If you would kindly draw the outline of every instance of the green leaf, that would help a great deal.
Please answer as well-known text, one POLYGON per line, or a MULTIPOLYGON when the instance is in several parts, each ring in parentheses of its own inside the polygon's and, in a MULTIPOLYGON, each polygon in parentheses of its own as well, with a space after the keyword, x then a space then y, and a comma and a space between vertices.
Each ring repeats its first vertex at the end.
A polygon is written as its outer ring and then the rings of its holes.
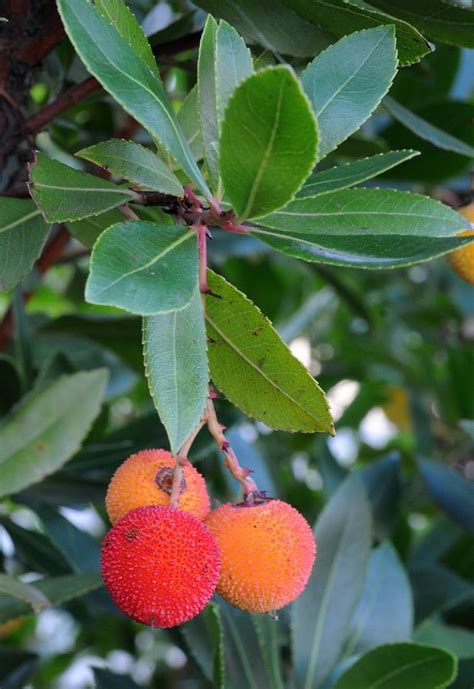
POLYGON ((128 675, 114 673, 109 670, 100 668, 93 668, 96 685, 96 689, 143 689, 140 685, 136 684, 128 675))
POLYGON ((21 281, 31 270, 36 259, 40 254, 47 238, 49 227, 44 221, 39 211, 29 199, 1 198, 0 206, 0 292, 10 290, 17 286, 21 281))
POLYGON ((448 625, 440 622, 435 619, 429 619, 417 629, 414 636, 414 640, 420 643, 440 647, 450 652, 460 659, 474 658, 474 632, 465 628, 448 625))
POLYGON ((433 125, 426 120, 420 117, 396 101, 389 97, 384 99, 384 105, 391 115, 411 131, 422 139, 442 149, 452 151, 461 155, 470 157, 474 157, 474 147, 469 145, 445 131, 433 125))
POLYGON ((204 153, 199 116, 199 106, 197 85, 195 85, 187 95, 177 115, 178 120, 195 159, 200 160, 204 157, 204 153))
POLYGON ((86 286, 86 300, 91 303, 113 305, 139 315, 150 315, 169 312, 182 308, 189 303, 193 295, 198 273, 197 242, 195 230, 171 225, 163 225, 142 221, 128 221, 111 227, 100 236, 94 247, 91 259, 90 273, 86 286))
POLYGON ((402 150, 383 153, 370 157, 340 165, 318 172, 310 177, 299 192, 298 197, 314 196, 344 189, 360 184, 381 174, 418 155, 418 151, 410 150, 402 150))
POLYGON ((96 572, 100 567, 100 545, 90 534, 77 528, 59 512, 48 504, 36 506, 35 510, 41 521, 45 532, 51 541, 63 555, 73 571, 78 573, 89 572, 96 572))
POLYGON ((304 88, 309 97, 318 121, 319 133, 319 158, 323 158, 360 127, 370 116, 390 88, 397 69, 397 56, 394 29, 390 26, 382 26, 351 34, 340 40, 314 59, 303 72, 301 79, 304 88))
POLYGON ((306 432, 324 431, 332 434, 334 430, 325 395, 308 371, 292 354, 273 328, 269 321, 248 298, 220 276, 208 270, 208 282, 210 291, 206 297, 206 313, 209 363, 211 379, 232 403, 245 413, 263 422, 275 429, 306 432))
MULTIPOLYGON (((51 606, 57 606, 86 594, 102 586, 102 578, 100 572, 92 572, 94 573, 65 575, 58 577, 49 577, 35 582, 35 588, 39 590, 46 598, 49 602, 51 606)), ((4 593, 0 593, 0 624, 15 618, 31 614, 31 608, 29 604, 16 598, 4 593)))
POLYGON ((128 112, 154 136, 182 167, 185 172, 201 189, 205 193, 211 195, 178 123, 172 107, 167 98, 161 80, 136 51, 136 42, 128 35, 125 39, 122 24, 119 31, 107 18, 102 16, 88 0, 58 0, 58 6, 67 34, 87 68, 117 101, 128 112))
POLYGON ((0 592, 8 595, 21 601, 26 604, 36 613, 49 606, 50 603, 43 593, 32 585, 23 582, 17 578, 0 573, 0 592))
POLYGON ((291 200, 309 174, 315 162, 317 146, 317 135, 316 124, 308 102, 299 84, 290 68, 279 66, 265 69, 247 78, 236 90, 228 103, 223 124, 220 146, 220 171, 226 192, 240 219, 261 216, 283 206, 291 200))
POLYGON ((372 553, 362 594, 349 627, 348 642, 345 651, 347 655, 359 654, 385 643, 409 640, 411 636, 413 623, 413 604, 410 583, 396 551, 390 543, 386 542, 376 549, 372 553))
POLYGON ((391 190, 369 189, 353 189, 312 197, 297 198, 283 209, 258 221, 259 225, 251 230, 254 235, 285 254, 308 261, 352 266, 362 268, 384 269, 408 265, 438 256, 470 243, 473 237, 454 237, 456 232, 466 227, 466 220, 446 206, 432 199, 415 194, 391 190))
POLYGON ((463 579, 445 567, 433 564, 428 566, 413 567, 410 571, 410 577, 414 593, 415 607, 415 619, 417 624, 424 619, 437 613, 452 609, 463 603, 467 603, 471 605, 474 601, 474 589, 471 583, 463 579))
POLYGON ((144 190, 153 190, 180 197, 184 196, 184 190, 178 179, 161 160, 158 156, 148 149, 134 142, 117 139, 112 139, 79 151, 77 155, 107 169, 115 175, 129 181, 144 190))
POLYGON ((311 0, 281 0, 301 17, 330 32, 339 37, 361 30, 389 24, 395 27, 398 54, 401 66, 419 62, 422 57, 430 52, 430 46, 427 40, 410 24, 381 12, 376 11, 365 3, 349 2, 345 0, 319 0, 315 2, 311 0))
POLYGON ((53 384, 35 390, 16 407, 0 428, 0 497, 13 494, 37 482, 54 472, 66 463, 79 448, 93 421, 99 413, 107 379, 106 370, 99 369, 94 371, 77 373, 72 375, 59 377, 53 384))
POLYGON ((218 188, 219 168, 219 141, 224 112, 229 99, 239 83, 253 73, 253 65, 250 52, 236 31, 227 22, 221 22, 219 26, 209 14, 201 39, 198 63, 198 92, 200 120, 206 163, 215 187, 218 188))
POLYGON ((425 460, 419 460, 418 464, 424 483, 434 499, 445 512, 460 525, 474 533, 474 484, 462 476, 454 470, 436 462, 425 460))
POLYGON ((393 452, 365 466, 357 472, 366 488, 368 500, 371 506, 374 525, 374 534, 377 540, 381 541, 389 536, 396 526, 399 519, 400 507, 400 500, 402 493, 402 484, 400 468, 400 458, 397 452, 393 452))
POLYGON ((184 639, 189 652, 196 662, 207 680, 213 683, 214 689, 226 689, 225 678, 224 633, 220 606, 211 602, 200 615, 180 627, 180 631, 184 639))
POLYGON ((176 454, 186 439, 198 424, 203 414, 208 392, 208 371, 204 317, 199 288, 196 286, 191 301, 181 310, 144 319, 144 329, 143 333, 145 369, 151 394, 161 420, 167 431, 172 453, 176 454))
POLYGON ((140 58, 150 69, 154 73, 159 77, 159 72, 156 61, 147 38, 132 12, 127 6, 123 0, 94 0, 95 6, 102 16, 110 21, 132 49, 137 53, 140 58))
POLYGON ((96 216, 83 219, 79 221, 67 223, 68 228, 73 235, 75 237, 88 248, 92 248, 95 243, 102 232, 112 225, 122 222, 125 218, 118 210, 111 210, 96 216))
POLYGON ((415 3, 410 0, 370 0, 370 4, 392 15, 410 23, 431 38, 443 42, 460 47, 474 48, 474 13, 469 9, 464 9, 450 6, 442 0, 419 0, 415 3))
POLYGON ((59 551, 55 548, 47 537, 40 533, 35 531, 31 531, 19 526, 9 519, 3 518, 0 522, 7 532, 12 540, 15 548, 15 559, 21 562, 23 566, 33 571, 48 574, 59 574, 68 573, 72 570, 63 559, 59 551))
POLYGON ((342 651, 350 622, 363 587, 371 546, 371 525, 369 508, 363 487, 357 479, 349 476, 324 508, 315 526, 315 532, 318 551, 317 562, 305 591, 295 602, 292 608, 292 643, 295 686, 299 689, 310 689, 320 685, 334 667, 342 651))
POLYGON ((269 615, 252 614, 251 618, 257 635, 258 641, 266 672, 270 680, 270 686, 274 689, 284 689, 284 686, 281 667, 280 652, 278 636, 278 622, 269 615))
POLYGON ((278 689, 273 683, 273 677, 267 673, 266 662, 262 652, 255 626, 252 622, 252 617, 244 611, 240 610, 220 599, 219 604, 224 631, 224 646, 226 666, 226 689, 240 689, 244 687, 250 689, 278 689))
POLYGON ((109 181, 69 167, 38 152, 35 163, 31 166, 30 175, 30 193, 48 222, 59 222, 71 220, 78 220, 90 216, 97 215, 131 200, 133 196, 132 192, 109 181))
POLYGON ((399 643, 380 646, 364 655, 336 682, 334 689, 407 689, 407 687, 416 685, 417 689, 443 689, 449 685, 456 676, 457 668, 457 661, 452 655, 439 648, 406 643, 399 643))
POLYGON ((256 2, 252 0, 197 0, 195 4, 215 16, 226 20, 240 32, 249 42, 261 45, 272 53, 279 53, 304 57, 312 57, 326 47, 332 41, 326 32, 297 16, 291 7, 287 8, 278 0, 260 0, 256 2))

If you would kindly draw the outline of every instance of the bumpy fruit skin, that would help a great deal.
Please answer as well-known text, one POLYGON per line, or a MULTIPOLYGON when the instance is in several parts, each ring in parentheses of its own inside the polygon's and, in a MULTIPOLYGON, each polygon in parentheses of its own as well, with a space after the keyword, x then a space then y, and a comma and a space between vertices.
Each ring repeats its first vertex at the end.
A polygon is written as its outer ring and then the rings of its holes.
POLYGON ((215 591, 220 569, 220 556, 216 541, 206 525, 188 513, 173 508, 152 506, 139 508, 127 514, 109 531, 102 544, 101 568, 105 585, 118 608, 124 613, 139 622, 154 627, 171 627, 182 624, 199 614, 209 601, 215 591))
MULTIPOLYGON (((449 253, 449 262, 458 275, 470 284, 474 285, 474 242, 466 246, 449 253)), ((472 203, 459 210, 460 214, 472 223, 474 222, 474 203, 472 203)), ((469 236, 474 235, 474 230, 466 230, 458 234, 461 236, 469 236)))
MULTIPOLYGON (((110 520, 114 524, 123 516, 132 510, 144 506, 157 505, 168 506, 173 472, 176 458, 167 451, 159 449, 152 450, 144 450, 130 456, 117 470, 112 478, 107 491, 106 500, 106 505, 110 520)), ((203 520, 210 511, 210 503, 204 479, 200 473, 188 462, 184 465, 184 477, 179 502, 180 509, 188 512, 199 519, 203 520)))
POLYGON ((267 612, 277 610, 297 598, 303 591, 310 576, 316 555, 316 545, 311 528, 299 512, 286 502, 268 499, 249 507, 243 503, 229 503, 221 506, 209 514, 205 522, 217 540, 221 555, 222 567, 217 589, 219 594, 235 606, 251 612, 267 612))

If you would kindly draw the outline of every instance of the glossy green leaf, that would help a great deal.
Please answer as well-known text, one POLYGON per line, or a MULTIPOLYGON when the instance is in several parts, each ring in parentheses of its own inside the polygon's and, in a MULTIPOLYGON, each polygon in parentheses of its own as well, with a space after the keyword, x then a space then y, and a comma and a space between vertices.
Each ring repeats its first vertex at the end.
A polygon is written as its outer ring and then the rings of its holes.
POLYGON ((415 194, 390 190, 370 189, 352 189, 311 197, 297 198, 283 209, 258 221, 259 226, 252 229, 254 235, 285 254, 308 261, 377 269, 400 267, 433 258, 470 243, 473 238, 452 236, 467 226, 465 219, 446 206, 432 199, 415 194))
POLYGON ((30 531, 14 523, 11 519, 3 518, 0 522, 12 540, 15 548, 15 558, 24 566, 33 571, 53 575, 68 573, 72 570, 63 559, 60 553, 53 545, 47 537, 36 531, 30 531))
POLYGON ((47 386, 36 389, 19 404, 5 421, 0 430, 0 497, 13 494, 39 481, 57 470, 66 463, 78 449, 99 411, 107 379, 106 371, 99 369, 94 371, 78 373, 61 377, 47 386))
POLYGON ((102 232, 111 226, 124 221, 124 216, 117 210, 111 210, 96 216, 85 218, 79 221, 67 223, 68 228, 73 235, 75 237, 88 248, 92 248, 95 243, 102 232))
POLYGON ((362 590, 371 547, 371 525, 369 508, 363 487, 357 479, 349 476, 326 505, 315 526, 315 532, 318 549, 317 563, 305 590, 292 606, 292 636, 294 679, 296 689, 311 689, 320 685, 333 669, 343 649, 349 625, 362 590))
POLYGON ((177 118, 194 156, 196 160, 201 160, 204 156, 204 152, 200 125, 198 91, 196 84, 189 92, 184 101, 178 113, 177 118))
POLYGON ((419 460, 418 464, 421 475, 428 490, 439 505, 453 520, 474 534, 474 484, 462 476, 453 469, 438 463, 427 460, 419 460))
POLYGON ((370 0, 370 4, 379 9, 412 24, 429 37, 435 40, 461 47, 474 48, 474 15, 471 8, 467 9, 451 6, 443 0, 418 0, 414 3, 409 0, 370 0))
POLYGON ((416 135, 434 145, 445 150, 452 151, 461 155, 470 157, 474 157, 474 148, 463 141, 453 136, 440 128, 433 125, 388 96, 384 101, 384 105, 390 114, 416 135))
POLYGON ((220 171, 226 192, 237 214, 242 218, 258 217, 283 206, 290 201, 308 176, 315 162, 317 147, 317 133, 316 124, 308 101, 291 69, 283 66, 266 68, 249 77, 240 84, 229 101, 225 114, 220 145, 220 171))
POLYGON ((404 267, 436 258, 459 248, 469 245, 473 241, 469 237, 457 238, 443 238, 400 236, 384 236, 382 240, 374 235, 370 236, 360 233, 345 237, 324 234, 308 233, 300 234, 258 229, 253 231, 258 238, 284 254, 310 262, 325 263, 332 265, 369 269, 388 269, 404 267))
POLYGON ((95 6, 102 16, 110 21, 125 40, 152 72, 159 76, 159 72, 156 61, 147 38, 132 12, 123 0, 94 0, 95 6))
MULTIPOLYGON (((102 577, 100 572, 94 572, 85 574, 76 574, 45 578, 35 582, 34 586, 44 595, 49 602, 51 606, 56 606, 82 596, 102 586, 102 577)), ((31 607, 25 602, 4 593, 0 593, 0 624, 15 618, 31 614, 31 607)))
POLYGON ((206 313, 210 375, 213 382, 233 404, 249 415, 275 429, 308 432, 324 431, 333 434, 332 420, 324 393, 305 367, 295 358, 273 328, 269 321, 248 298, 220 276, 208 270, 209 293, 206 297, 206 313))
POLYGON ((440 612, 447 611, 463 603, 469 602, 471 606, 474 601, 474 589, 471 583, 460 577, 447 568, 437 564, 413 567, 410 571, 410 578, 414 594, 415 610, 415 619, 417 624, 426 618, 440 612))
POLYGON ((474 658, 474 631, 442 623, 434 619, 429 619, 415 631, 414 640, 420 643, 440 647, 452 653, 459 659, 474 658))
POLYGON ((200 120, 206 163, 215 187, 218 188, 219 166, 219 142, 222 123, 226 106, 231 95, 240 82, 253 73, 253 66, 250 52, 239 35, 230 25, 223 21, 218 25, 209 14, 201 39, 198 63, 198 92, 200 120))
POLYGON ((284 685, 282 673, 279 642, 278 635, 278 622, 269 615, 253 614, 252 620, 257 636, 261 654, 267 675, 270 679, 270 686, 274 689, 284 689, 284 685))
POLYGON ((364 655, 336 682, 334 689, 406 689, 410 686, 415 686, 419 689, 443 689, 449 685, 456 676, 457 666, 456 659, 450 654, 439 648, 406 643, 399 643, 380 646, 364 655))
POLYGON ((226 689, 225 678, 224 633, 220 606, 215 603, 211 602, 200 615, 180 627, 180 631, 184 639, 189 652, 208 681, 217 689, 226 689))
POLYGON ((316 2, 312 0, 281 0, 302 18, 319 26, 339 37, 361 30, 377 27, 383 25, 391 25, 395 26, 398 53, 401 66, 419 62, 422 57, 430 52, 430 46, 428 42, 417 29, 408 23, 382 12, 376 11, 366 3, 344 0, 320 0, 316 2))
POLYGON ((172 171, 163 163, 159 157, 150 150, 134 142, 117 139, 112 139, 79 151, 77 155, 107 169, 113 174, 129 181, 144 190, 153 190, 180 197, 184 195, 183 187, 172 171))
POLYGON ((287 8, 280 0, 260 0, 256 2, 252 0, 197 0, 196 4, 214 16, 227 20, 232 25, 246 38, 249 43, 255 43, 261 45, 272 53, 277 53, 306 57, 312 57, 323 49, 331 42, 331 38, 326 32, 297 16, 291 7, 287 8))
POLYGON ((35 510, 41 521, 44 531, 50 540, 63 555, 73 571, 78 573, 95 572, 100 568, 100 544, 90 534, 76 527, 57 510, 49 505, 36 506, 35 510))
POLYGON ((412 595, 409 580, 396 552, 390 542, 386 542, 372 552, 362 594, 349 626, 348 641, 345 651, 347 655, 359 654, 385 643, 396 642, 410 640, 413 626, 413 608, 412 595))
POLYGON ((400 465, 400 457, 398 453, 394 452, 365 466, 357 472, 366 488, 368 500, 371 506, 374 525, 374 533, 376 538, 381 541, 390 536, 398 521, 400 512, 400 502, 402 494, 402 483, 400 465))
POLYGON ((167 431, 172 453, 177 453, 186 439, 198 424, 203 414, 208 391, 208 371, 204 317, 200 291, 196 285, 191 301, 181 310, 145 318, 143 334, 145 369, 151 394, 161 420, 167 431))
POLYGON ((418 155, 418 151, 408 150, 401 150, 383 153, 370 157, 335 166, 312 175, 298 193, 298 197, 314 196, 344 189, 360 184, 381 174, 418 155))
POLYGON ((90 273, 86 287, 86 299, 91 303, 113 305, 139 315, 150 315, 169 312, 185 307, 191 300, 197 279, 198 266, 196 233, 193 229, 141 221, 130 221, 113 226, 101 234, 94 247, 91 259, 90 273))
POLYGON ((267 673, 266 663, 264 659, 255 626, 249 614, 229 604, 223 600, 219 599, 224 635, 224 648, 226 667, 226 689, 240 689, 244 687, 250 689, 279 689, 274 684, 272 675, 267 673))
POLYGON ((154 136, 182 167, 186 174, 206 193, 210 193, 178 123, 172 107, 167 98, 161 81, 136 51, 136 44, 129 34, 126 37, 120 24, 120 31, 87 0, 58 0, 58 6, 67 34, 87 68, 123 107, 154 136))
POLYGON ((31 270, 36 259, 40 255, 48 234, 49 228, 41 216, 40 212, 30 200, 10 198, 1 198, 0 203, 0 292, 13 289, 31 270))
POLYGON ((37 613, 43 609, 49 606, 49 601, 43 593, 32 585, 25 583, 15 577, 0 573, 0 593, 6 594, 21 601, 29 606, 33 612, 37 613))
POLYGON ((97 667, 93 669, 96 685, 96 689, 143 689, 142 686, 135 683, 129 675, 119 674, 113 672, 107 669, 97 668, 97 667))
POLYGON ((59 222, 71 220, 80 220, 85 217, 97 215, 131 200, 133 196, 132 192, 111 182, 98 177, 69 167, 38 152, 36 161, 32 166, 30 172, 30 193, 48 222, 59 222))
POLYGON ((389 89, 397 70, 397 56, 394 29, 389 26, 382 26, 351 34, 340 40, 314 59, 303 72, 301 79, 304 88, 309 97, 318 122, 319 134, 319 158, 323 158, 362 125, 371 115, 389 89))

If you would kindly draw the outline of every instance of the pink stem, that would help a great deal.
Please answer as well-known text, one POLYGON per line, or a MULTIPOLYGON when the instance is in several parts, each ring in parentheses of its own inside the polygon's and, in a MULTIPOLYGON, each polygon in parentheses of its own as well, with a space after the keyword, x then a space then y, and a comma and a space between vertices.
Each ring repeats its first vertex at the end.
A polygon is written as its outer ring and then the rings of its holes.
POLYGON ((198 238, 199 269, 199 284, 201 293, 205 294, 208 292, 207 277, 207 226, 200 224, 195 226, 197 232, 198 238))

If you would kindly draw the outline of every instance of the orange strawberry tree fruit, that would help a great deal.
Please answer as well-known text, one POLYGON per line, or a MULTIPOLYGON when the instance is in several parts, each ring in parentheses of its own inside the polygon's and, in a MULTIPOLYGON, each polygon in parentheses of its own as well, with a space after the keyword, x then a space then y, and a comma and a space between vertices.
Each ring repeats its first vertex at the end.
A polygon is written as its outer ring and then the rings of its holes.
MULTIPOLYGON (((421 1, 201 1, 149 38, 124 0, 57 0, 55 65, 75 84, 55 95, 32 90, 38 106, 13 132, 4 152, 7 161, 17 145, 30 152, 27 172, 20 162, 0 201, 0 285, 14 294, 1 327, 6 408, 13 407, 0 431, 0 497, 14 496, 0 515, 7 539, 34 576, 15 576, 14 564, 0 576, 0 624, 76 600, 86 616, 95 607, 124 625, 129 617, 163 639, 172 639, 194 658, 208 686, 313 689, 436 689, 453 685, 458 657, 472 659, 472 631, 461 629, 448 639, 448 620, 434 615, 468 593, 472 573, 444 571, 436 559, 419 574, 408 531, 421 521, 399 522, 400 455, 387 455, 350 477, 329 450, 342 412, 332 410, 324 390, 289 340, 256 305, 285 302, 285 266, 299 262, 293 288, 306 290, 316 271, 358 312, 342 356, 325 383, 334 389, 343 384, 355 341, 373 317, 348 285, 357 268, 375 295, 388 279, 383 271, 412 267, 414 279, 424 281, 423 263, 447 254, 454 269, 471 283, 474 274, 472 217, 446 194, 426 194, 388 182, 418 163, 419 150, 377 143, 397 138, 397 127, 462 164, 474 152, 467 135, 452 133, 409 109, 398 98, 409 87, 415 90, 433 41, 470 47, 473 12, 439 0, 439 22, 421 1), (295 434, 294 448, 324 447, 318 473, 330 498, 312 530, 315 501, 278 493, 271 472, 247 463, 241 435, 226 430, 238 414, 245 415, 247 433, 275 433, 275 453, 295 434), (73 284, 48 312, 59 317, 49 325, 29 317, 25 302, 38 299, 36 280, 59 261, 62 281, 73 262, 78 268, 73 284), (93 503, 108 527, 101 543, 73 524, 59 508, 93 503), (400 559, 410 557, 418 592, 445 578, 451 599, 440 583, 439 608, 426 596, 413 612, 412 591, 400 559), (130 376, 136 381, 137 397, 110 404, 130 376), (252 256, 268 256, 268 280, 256 277, 264 269, 252 256), (132 415, 155 405, 145 427, 132 415), (237 262, 247 256, 247 280, 241 280, 237 262), (117 374, 117 350, 131 367, 117 374), (161 630, 180 626, 180 635, 165 637, 161 630), (144 365, 137 361, 136 343, 142 342, 144 365), (378 504, 388 478, 390 498, 378 504), (67 476, 78 481, 67 498, 67 476), (72 315, 67 299, 82 303, 72 315), (229 476, 238 492, 223 488, 229 476), (14 518, 22 503, 30 510, 14 518), (397 534, 396 548, 386 539, 397 534)), ((357 424, 372 405, 383 420, 387 391, 400 390, 410 416, 398 448, 409 461, 422 419, 409 407, 409 390, 422 376, 406 349, 410 336, 399 332, 403 375, 386 375, 393 354, 377 349, 375 380, 360 391, 357 424)), ((429 492, 460 528, 473 529, 471 488, 466 479, 421 456, 407 470, 411 479, 417 466, 429 492), (446 495, 451 489, 459 498, 455 505, 446 495)), ((331 313, 330 301, 300 317, 308 324, 331 313)), ((97 687, 113 686, 113 663, 96 673, 97 687)), ((454 548, 459 534, 442 530, 439 538, 454 548)), ((293 461, 295 476, 307 460, 305 448, 293 461)), ((434 406, 439 438, 443 436, 440 407, 434 406)), ((460 435, 474 433, 467 413, 460 435)), ((179 2, 162 4, 172 16, 179 2)), ((447 384, 435 366, 432 378, 447 384)), ((362 348, 372 357, 370 338, 362 348)), ((451 370, 464 368, 459 358, 451 370)))

